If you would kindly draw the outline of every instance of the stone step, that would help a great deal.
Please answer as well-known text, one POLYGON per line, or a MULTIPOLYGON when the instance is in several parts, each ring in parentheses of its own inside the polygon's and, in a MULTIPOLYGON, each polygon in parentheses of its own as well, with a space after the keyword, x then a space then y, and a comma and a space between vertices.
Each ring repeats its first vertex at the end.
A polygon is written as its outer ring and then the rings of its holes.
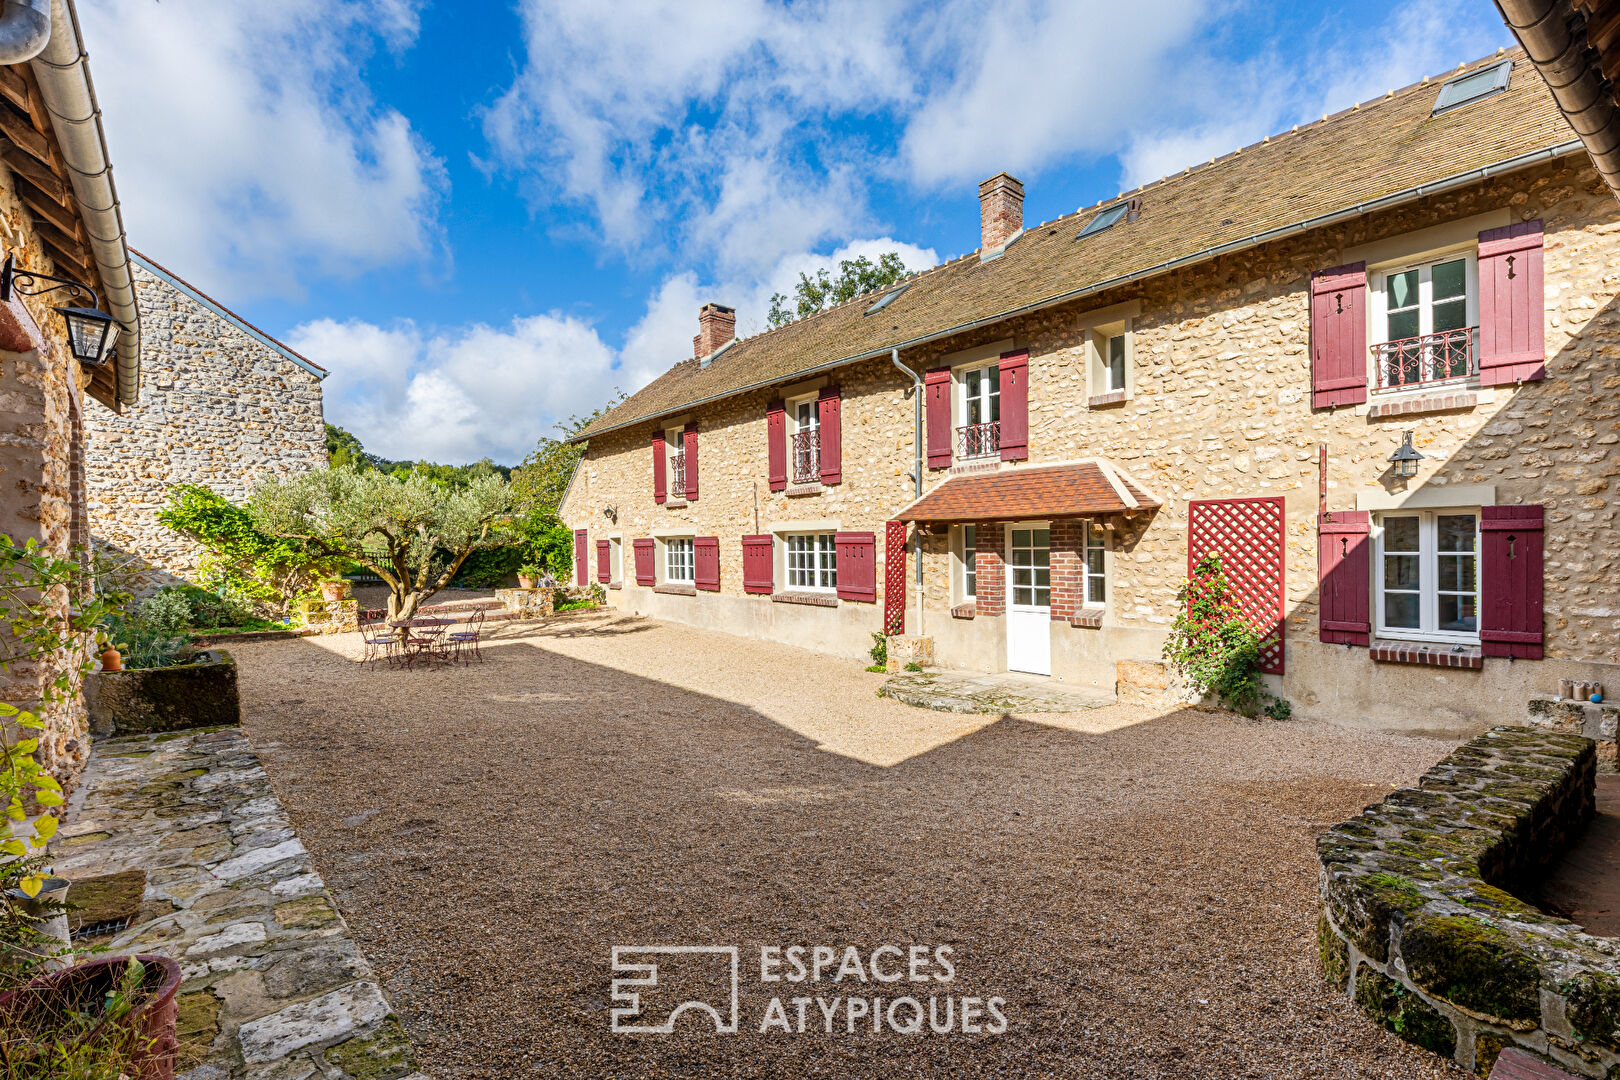
POLYGON ((489 611, 500 609, 502 606, 500 601, 492 597, 461 599, 432 603, 424 606, 419 610, 424 613, 448 613, 462 611, 484 610, 489 611))

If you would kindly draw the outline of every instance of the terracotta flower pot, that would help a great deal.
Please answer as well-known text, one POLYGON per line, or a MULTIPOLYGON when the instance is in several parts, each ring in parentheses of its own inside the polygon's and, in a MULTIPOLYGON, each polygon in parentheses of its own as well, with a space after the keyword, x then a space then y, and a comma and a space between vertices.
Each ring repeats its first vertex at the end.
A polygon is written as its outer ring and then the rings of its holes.
POLYGON ((346 582, 337 582, 323 582, 320 587, 323 599, 329 603, 340 602, 345 598, 346 582))
POLYGON ((114 646, 109 646, 99 655, 104 670, 111 671, 122 671, 121 653, 114 646))
MULTIPOLYGON (((50 1031, 68 1008, 83 1010, 103 1000, 105 994, 119 985, 128 961, 128 955, 94 960, 38 977, 20 988, 0 995, 0 1012, 8 1021, 41 1033, 50 1031)), ((115 1023, 128 1032, 135 1045, 132 1080, 172 1080, 177 1049, 177 992, 183 977, 176 961, 163 956, 144 954, 135 957, 148 968, 141 988, 147 998, 115 1023)))
POLYGON ((534 576, 520 574, 519 579, 520 587, 526 589, 538 588, 539 577, 534 576))

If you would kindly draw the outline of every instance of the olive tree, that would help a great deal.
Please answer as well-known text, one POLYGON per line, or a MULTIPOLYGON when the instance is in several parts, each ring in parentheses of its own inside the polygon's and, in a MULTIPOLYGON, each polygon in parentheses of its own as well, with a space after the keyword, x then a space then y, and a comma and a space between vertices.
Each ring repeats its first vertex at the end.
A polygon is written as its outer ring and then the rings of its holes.
POLYGON ((378 471, 338 467, 318 470, 264 484, 255 491, 248 506, 260 529, 271 535, 300 540, 326 555, 352 560, 375 572, 390 588, 388 611, 390 619, 411 618, 423 601, 449 584, 470 553, 514 543, 509 514, 513 499, 509 483, 497 475, 480 476, 453 490, 419 475, 398 477, 378 471))

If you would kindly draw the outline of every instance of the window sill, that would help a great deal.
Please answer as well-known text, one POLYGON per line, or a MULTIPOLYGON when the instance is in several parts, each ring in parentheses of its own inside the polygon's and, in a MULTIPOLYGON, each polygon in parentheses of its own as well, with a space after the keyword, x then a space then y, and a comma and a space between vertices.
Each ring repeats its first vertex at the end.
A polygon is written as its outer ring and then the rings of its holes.
POLYGON ((784 491, 785 496, 790 498, 816 495, 822 492, 823 486, 820 482, 790 485, 784 491))
POLYGON ((666 509, 675 509, 684 508, 688 506, 687 500, 683 498, 666 498, 665 502, 661 505, 666 509))
POLYGON ((623 582, 609 582, 606 587, 612 590, 623 590, 623 582))
POLYGON ((976 614, 976 603, 971 601, 954 606, 950 609, 950 613, 953 618, 968 620, 975 618, 976 614))
POLYGON ((1089 408, 1097 408, 1123 404, 1127 399, 1125 389, 1091 396, 1088 402, 1089 408))
POLYGON ((824 607, 837 607, 839 602, 835 594, 828 594, 805 592, 778 592, 771 595, 772 602, 824 607))
POLYGON ((1478 404, 1479 396, 1475 391, 1458 389, 1445 392, 1426 394, 1422 396, 1388 401, 1373 400, 1367 415, 1371 419, 1387 417, 1472 409, 1478 404))
POLYGON ((695 585, 679 584, 664 584, 654 586, 653 591, 657 593, 676 595, 695 596, 696 591, 695 585))
POLYGON ((959 461, 953 464, 950 469, 951 475, 958 475, 993 472, 1000 470, 1001 462, 998 456, 985 456, 959 461))
POLYGON ((1071 627, 1096 629, 1102 626, 1104 612, 1101 608, 1093 610, 1084 610, 1068 617, 1067 622, 1071 627))
POLYGON ((1370 656, 1375 661, 1414 664, 1440 667, 1480 669, 1483 665, 1483 654, 1480 645, 1452 645, 1437 643, 1374 639, 1370 647, 1370 656))

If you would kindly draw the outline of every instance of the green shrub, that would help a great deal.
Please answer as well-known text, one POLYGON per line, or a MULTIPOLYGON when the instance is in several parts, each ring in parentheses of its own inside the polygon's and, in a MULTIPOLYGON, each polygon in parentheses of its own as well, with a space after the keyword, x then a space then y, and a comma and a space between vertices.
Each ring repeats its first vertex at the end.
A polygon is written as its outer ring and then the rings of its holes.
POLYGON ((908 672, 919 673, 924 670, 923 666, 919 663, 914 661, 904 664, 904 670, 908 672))
POLYGON ((871 635, 875 643, 869 651, 869 655, 873 661, 872 669, 886 669, 887 659, 887 635, 874 631, 871 635))
POLYGON ((1177 591, 1178 612, 1163 650, 1164 657, 1175 667, 1192 691, 1202 697, 1212 697, 1243 714, 1253 716, 1266 693, 1258 673, 1261 636, 1235 601, 1218 552, 1205 555, 1177 591))
POLYGON ((169 587, 160 590, 139 602, 135 613, 137 621, 156 635, 178 636, 191 627, 193 618, 192 605, 178 588, 169 587))

